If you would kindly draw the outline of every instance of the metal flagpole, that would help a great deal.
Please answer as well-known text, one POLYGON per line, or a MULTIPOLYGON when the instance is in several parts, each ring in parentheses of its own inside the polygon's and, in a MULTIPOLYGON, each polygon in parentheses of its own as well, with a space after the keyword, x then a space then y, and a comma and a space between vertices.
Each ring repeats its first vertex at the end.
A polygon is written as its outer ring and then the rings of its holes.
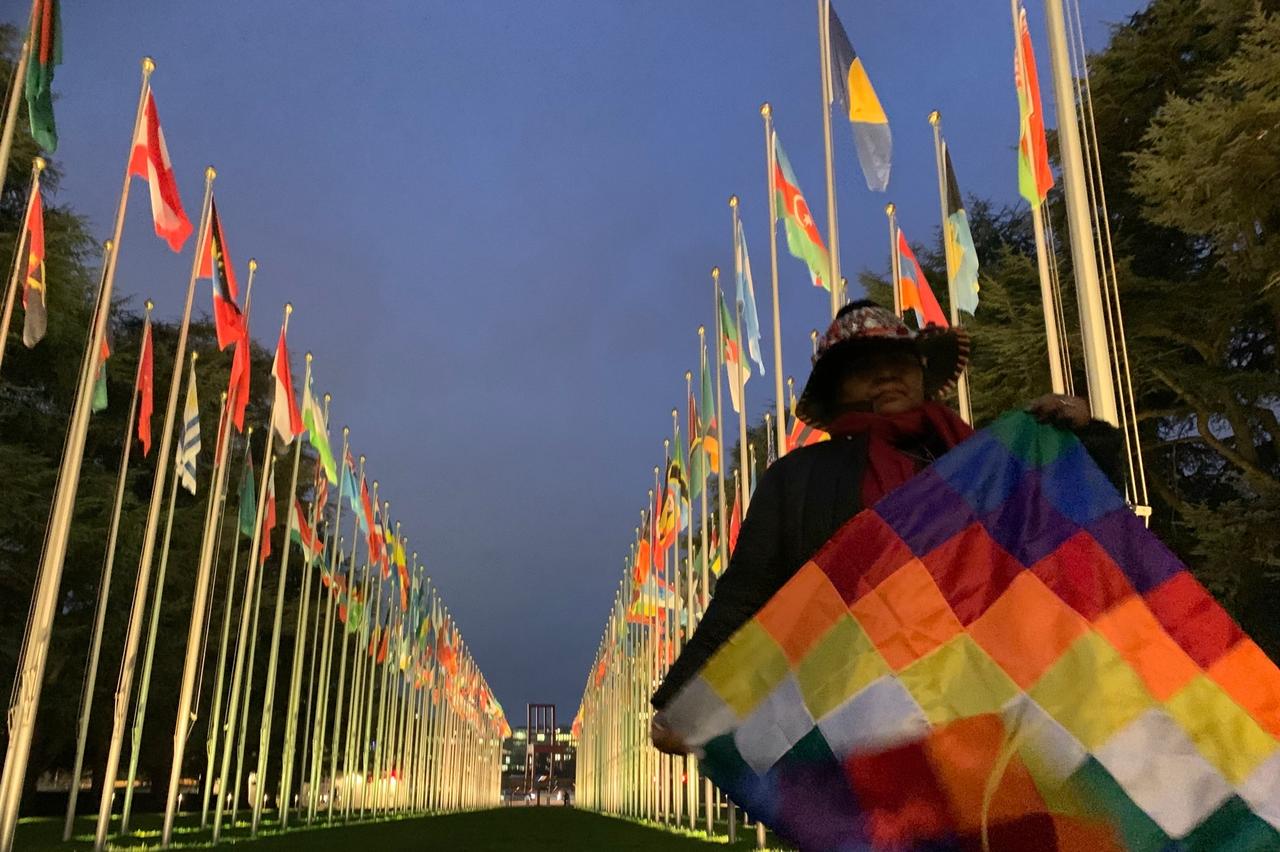
MULTIPOLYGON (((127 204, 130 175, 126 164, 123 187, 110 240, 79 377, 33 597, 29 623, 17 669, 12 703, 8 715, 10 733, 3 772, 0 776, 0 852, 11 852, 14 834, 46 664, 53 619, 56 610, 89 419, 98 355, 109 318, 115 267, 127 204)), ((130 140, 136 136, 154 64, 148 57, 142 61, 143 76, 130 140)))
MULTIPOLYGON (((287 573, 291 552, 291 533, 294 522, 293 503, 296 499, 297 483, 301 452, 301 435, 293 435, 294 451, 289 486, 285 503, 286 524, 284 530, 268 664, 261 719, 255 789, 251 821, 251 836, 256 837, 261 818, 266 786, 266 775, 273 718, 280 640, 287 573)), ((310 388, 312 353, 305 354, 304 388, 310 388)))
POLYGON ((209 166, 205 171, 205 187, 200 219, 200 228, 193 257, 175 355, 164 422, 161 433, 147 522, 144 532, 133 605, 128 624, 121 670, 115 698, 112 736, 107 758, 95 840, 95 852, 101 852, 105 847, 109 824, 114 786, 123 745, 124 729, 141 635, 143 610, 155 547, 160 505, 168 472, 182 372, 182 362, 185 356, 196 279, 207 233, 215 170, 209 166))
MULTIPOLYGON (((245 580, 247 595, 239 627, 219 776, 219 794, 216 805, 212 840, 215 844, 221 839, 222 821, 226 803, 227 784, 232 748, 232 738, 239 720, 240 698, 245 668, 245 653, 249 638, 249 607, 256 596, 253 591, 260 584, 257 580, 261 566, 259 556, 262 531, 270 478, 273 474, 273 448, 274 428, 267 428, 263 452, 262 474, 255 512, 254 528, 245 580)), ((286 333, 292 306, 286 302, 282 323, 286 333)), ((269 422, 274 423, 276 402, 273 398, 269 422)), ((238 787, 232 791, 234 802, 238 797, 238 787)))
POLYGON ((1090 404, 1093 416, 1119 427, 1118 411, 1099 280, 1074 91, 1067 44, 1062 0, 1045 0, 1046 17, 1058 118, 1058 137, 1063 176, 1063 185, 1071 242, 1073 267, 1076 283, 1090 404))
POLYGON ((761 114, 764 120, 767 181, 767 207, 769 212, 770 236, 771 283, 773 316, 773 342, 777 454, 779 458, 786 453, 785 424, 782 378, 783 374, 780 311, 777 236, 777 220, 774 149, 771 105, 767 102, 761 106, 761 114))
MULTIPOLYGON (((950 319, 952 326, 959 325, 959 312, 955 282, 959 260, 954 255, 952 243, 948 236, 949 229, 946 172, 946 145, 941 132, 941 117, 939 111, 935 110, 930 113, 928 120, 933 129, 933 133, 941 212, 941 224, 943 243, 947 272, 950 319)), ((969 389, 968 372, 967 368, 961 374, 956 384, 959 413, 966 424, 972 424, 972 413, 969 389)))
MULTIPOLYGON (((231 619, 235 604, 235 582, 238 563, 240 530, 237 517, 237 527, 233 537, 231 563, 227 579, 227 588, 213 698, 209 719, 206 743, 206 768, 204 789, 202 798, 201 829, 207 826, 209 800, 215 776, 215 761, 219 734, 227 735, 223 722, 222 706, 231 619)), ((251 441, 253 430, 252 424, 245 432, 245 446, 246 464, 251 464, 251 441)), ((166 807, 166 836, 171 836, 173 819, 170 813, 176 813, 176 798, 175 794, 172 808, 166 807)), ((224 443, 224 452, 230 452, 229 443, 224 443)), ((206 536, 206 547, 210 547, 209 540, 206 536)), ((179 710, 183 706, 180 698, 179 710)), ((224 793, 220 786, 219 795, 224 793)), ((161 842, 167 846, 167 839, 161 842)), ((228 425, 231 418, 226 418, 228 425)), ((184 683, 186 670, 184 666, 184 683)))
MULTIPOLYGON (((245 750, 256 660, 256 651, 259 644, 259 626, 265 574, 265 560, 258 558, 259 550, 255 549, 251 557, 259 564, 254 587, 249 592, 248 604, 252 612, 247 651, 248 656, 241 693, 233 697, 239 704, 238 724, 228 728, 228 745, 233 735, 236 743, 234 780, 231 785, 230 820, 233 827, 237 821, 239 805, 239 793, 242 788, 245 750)), ((270 476, 275 479, 275 463, 273 459, 270 476)), ((267 484, 264 478, 264 491, 267 484)))
MULTIPOLYGON (((307 646, 305 630, 310 608, 315 553, 305 561, 302 585, 302 600, 296 621, 294 654, 291 673, 281 774, 279 808, 281 827, 287 827, 289 810, 291 805, 293 772, 298 726, 297 716, 300 710, 302 662, 307 646)), ((318 536, 319 522, 314 495, 308 516, 314 540, 318 536)), ((331 396, 325 393, 323 413, 324 421, 323 428, 327 430, 331 396)), ((310 646, 312 671, 314 675, 314 637, 310 646)), ((322 464, 315 465, 317 476, 325 476, 322 464)), ((318 629, 319 600, 317 596, 317 615, 316 624, 318 629)), ((310 384, 304 393, 310 393, 310 384)), ((325 558, 322 552, 318 558, 325 558)))
POLYGON ((33 0, 31 11, 28 17, 28 27, 26 36, 22 42, 17 62, 14 67, 11 87, 5 113, 3 128, 0 132, 0 187, 4 186, 13 138, 15 134, 20 105, 30 59, 37 12, 41 0, 33 0))
POLYGON ((833 98, 833 90, 830 72, 828 23, 830 12, 830 0, 818 0, 819 50, 822 98, 822 111, 827 199, 830 269, 830 306, 832 318, 837 314, 841 301, 841 283, 839 241, 831 119, 830 109, 833 98))
MULTIPOLYGON (((26 204, 17 236, 13 259, 13 268, 6 291, 2 312, 0 316, 0 365, 3 361, 12 315, 17 293, 28 259, 29 251, 22 251, 28 240, 29 215, 31 210, 31 201, 40 191, 40 175, 46 166, 45 160, 38 156, 33 159, 30 187, 26 204)), ((19 85, 20 81, 15 81, 15 88, 19 85)))
POLYGON ((898 233, 896 217, 896 204, 890 203, 885 206, 885 212, 888 219, 889 227, 890 257, 890 270, 895 314, 901 318, 904 312, 901 288, 901 281, 900 258, 898 248, 898 233))
MULTIPOLYGON (((739 469, 741 473, 741 479, 744 484, 740 501, 744 517, 750 500, 749 488, 747 486, 749 480, 748 442, 746 421, 747 415, 747 407, 745 397, 745 383, 743 373, 745 367, 744 358, 745 354, 740 345, 739 356, 739 361, 736 369, 740 403, 739 420, 739 469)), ((742 324, 743 305, 742 301, 736 301, 736 321, 739 341, 742 341, 742 324)))
MULTIPOLYGON (((136 373, 124 437, 120 464, 103 568, 98 587, 98 595, 77 725, 77 743, 71 778, 71 785, 62 839, 65 843, 71 839, 82 774, 84 755, 95 687, 118 535, 133 439, 133 432, 136 416, 142 360, 141 355, 136 373)), ((140 347, 145 345, 151 325, 151 313, 155 304, 148 299, 145 304, 145 315, 140 347)))
MULTIPOLYGON (((131 738, 131 748, 119 834, 128 834, 132 807, 132 799, 145 722, 151 676, 153 665, 169 557, 177 490, 181 478, 176 468, 170 489, 166 514, 166 524, 160 554, 160 563, 157 571, 147 639, 131 738)), ((191 369, 188 380, 188 394, 195 381, 194 365, 198 359, 198 352, 192 352, 190 356, 191 369)), ((185 431, 185 423, 179 421, 175 426, 181 432, 185 431)), ((139 593, 145 593, 145 589, 137 589, 139 593)))
MULTIPOLYGON (((349 591, 348 624, 341 629, 342 637, 337 695, 334 705, 335 713, 331 737, 330 792, 326 816, 327 823, 332 823, 337 787, 338 735, 343 719, 343 703, 350 636, 352 632, 349 622, 352 614, 350 605, 351 595, 349 591)), ((350 773, 349 736, 354 709, 356 683, 354 675, 349 703, 348 723, 344 731, 346 735, 343 745, 343 808, 345 813, 352 794, 348 787, 350 773)), ((353 542, 351 549, 349 587, 354 591, 357 552, 359 545, 359 515, 353 508, 352 532, 353 542)), ((360 619, 357 629, 362 630, 368 619, 368 601, 367 596, 368 570, 366 565, 364 576, 361 580, 360 619)), ((315 753, 318 764, 323 760, 324 728, 322 724, 319 735, 320 741, 315 753)), ((359 461, 359 481, 363 483, 366 458, 361 454, 359 461)), ((353 667, 358 661, 359 647, 357 647, 353 667)))
MULTIPOLYGON (((218 550, 221 512, 211 510, 206 519, 196 577, 192 613, 174 728, 173 753, 162 834, 162 846, 167 847, 171 841, 178 800, 178 788, 186 744, 195 715, 192 710, 195 679, 201 668, 202 624, 211 605, 213 564, 218 550)), ((216 679, 206 742, 206 772, 202 795, 201 828, 206 827, 216 748, 219 732, 225 665, 231 614, 234 604, 235 577, 239 547, 238 527, 232 542, 232 560, 229 573, 216 679)), ((227 467, 230 454, 230 440, 232 421, 230 406, 224 395, 215 453, 215 464, 210 500, 217 499, 225 509, 227 467)), ((257 263, 252 257, 248 263, 249 274, 246 289, 244 320, 247 330, 257 263)), ((246 434, 246 454, 253 430, 250 426, 246 434)))
POLYGON ((722 571, 728 568, 729 557, 727 547, 727 500, 725 492, 724 422, 723 413, 722 375, 724 371, 723 342, 724 333, 719 305, 720 301, 719 288, 719 267, 713 267, 712 274, 715 290, 715 308, 717 339, 716 344, 716 378, 715 405, 716 409, 718 469, 717 476, 719 521, 717 525, 722 571))

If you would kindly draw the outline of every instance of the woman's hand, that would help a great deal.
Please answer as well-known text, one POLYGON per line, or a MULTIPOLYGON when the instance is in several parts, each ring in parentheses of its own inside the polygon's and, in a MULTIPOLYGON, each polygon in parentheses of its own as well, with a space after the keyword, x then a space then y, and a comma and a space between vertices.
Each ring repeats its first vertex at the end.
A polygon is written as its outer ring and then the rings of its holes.
POLYGON ((688 746, 667 726, 664 714, 659 710, 652 719, 650 736, 654 747, 660 752, 671 755, 685 755, 690 753, 688 746))
POLYGON ((1026 410, 1041 422, 1073 430, 1082 428, 1090 422, 1092 414, 1088 401, 1079 397, 1057 394, 1047 394, 1035 400, 1027 406, 1026 410))

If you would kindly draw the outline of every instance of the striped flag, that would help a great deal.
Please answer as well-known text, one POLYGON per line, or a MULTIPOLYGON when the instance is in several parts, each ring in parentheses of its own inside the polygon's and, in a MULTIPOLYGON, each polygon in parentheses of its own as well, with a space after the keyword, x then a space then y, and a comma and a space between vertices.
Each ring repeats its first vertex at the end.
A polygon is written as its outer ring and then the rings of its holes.
POLYGON ((149 184, 153 222, 157 236, 165 240, 173 251, 179 252, 193 228, 182 207, 175 178, 160 124, 152 92, 148 88, 142 120, 134 137, 128 174, 145 179, 149 184))
POLYGON ((1015 55, 1015 83, 1018 95, 1020 136, 1019 141, 1018 172, 1019 192, 1034 207, 1039 207, 1055 183, 1049 159, 1034 50, 1027 22, 1026 12, 1019 3, 1015 55))
POLYGON ((760 330, 752 274, 743 225, 739 217, 736 229, 735 238, 737 300, 743 304, 743 330, 751 359, 755 362, 761 375, 765 374, 760 342, 760 330))
POLYGON ((742 349, 738 332, 736 316, 730 312, 721 292, 719 305, 721 317, 721 342, 732 407, 736 414, 742 411, 738 382, 733 371, 737 370, 740 375, 743 391, 751 375, 750 367, 744 363, 742 349))
POLYGON ((828 4, 828 31, 832 80, 832 95, 844 108, 851 123, 858 157, 869 189, 876 191, 885 191, 889 182, 892 148, 892 139, 887 117, 868 76, 861 59, 856 53, 832 5, 828 4))
POLYGON ((192 494, 196 494, 197 488, 196 472, 197 468, 197 460, 201 447, 199 412, 194 367, 192 363, 188 379, 188 390, 183 413, 183 427, 177 451, 176 463, 182 486, 192 494))
POLYGON ((45 247, 42 202, 38 186, 31 194, 26 220, 27 265, 25 283, 22 293, 24 312, 23 343, 28 348, 34 347, 44 336, 47 329, 45 263, 45 247))
POLYGON ((272 409, 272 424, 278 437, 282 444, 290 444, 304 429, 292 383, 286 339, 286 328, 282 325, 271 373, 275 379, 275 397, 272 409))
POLYGON ((317 451, 324 475, 330 483, 337 484, 337 462, 333 455, 328 436, 328 431, 323 411, 312 391, 309 381, 305 387, 302 409, 303 424, 308 433, 311 445, 317 451))

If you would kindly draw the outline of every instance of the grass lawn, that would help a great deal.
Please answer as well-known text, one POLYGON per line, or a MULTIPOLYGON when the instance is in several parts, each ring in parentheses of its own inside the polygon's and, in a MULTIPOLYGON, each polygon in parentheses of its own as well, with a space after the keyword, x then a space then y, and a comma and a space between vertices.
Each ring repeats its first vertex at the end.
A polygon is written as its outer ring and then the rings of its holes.
MULTIPOLYGON (((538 808, 506 808, 467 813, 399 819, 271 834, 274 826, 268 822, 260 839, 249 842, 245 825, 223 834, 223 844, 257 852, 278 852, 284 850, 333 850, 337 852, 393 852, 400 850, 463 850, 481 852, 492 850, 526 850, 638 852, 645 850, 708 850, 718 844, 570 808, 546 807, 538 808)), ((84 816, 77 821, 75 838, 68 844, 60 842, 62 819, 27 819, 19 824, 15 848, 27 852, 84 850, 92 847, 93 819, 84 816)), ((159 848, 159 815, 142 815, 136 821, 136 832, 128 838, 112 839, 111 849, 159 848)), ((209 835, 190 822, 180 823, 174 848, 208 848, 209 835)), ((752 848, 742 836, 738 848, 752 848)))

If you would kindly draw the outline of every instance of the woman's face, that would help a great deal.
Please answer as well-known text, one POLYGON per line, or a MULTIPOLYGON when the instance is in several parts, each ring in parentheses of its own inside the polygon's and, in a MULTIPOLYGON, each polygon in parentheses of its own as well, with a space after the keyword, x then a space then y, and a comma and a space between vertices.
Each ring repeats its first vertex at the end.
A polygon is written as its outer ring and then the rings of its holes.
POLYGON ((896 414, 916 408, 924 404, 923 370, 918 358, 911 350, 897 348, 871 352, 861 357, 851 366, 840 387, 839 400, 841 408, 868 409, 877 414, 896 414))

